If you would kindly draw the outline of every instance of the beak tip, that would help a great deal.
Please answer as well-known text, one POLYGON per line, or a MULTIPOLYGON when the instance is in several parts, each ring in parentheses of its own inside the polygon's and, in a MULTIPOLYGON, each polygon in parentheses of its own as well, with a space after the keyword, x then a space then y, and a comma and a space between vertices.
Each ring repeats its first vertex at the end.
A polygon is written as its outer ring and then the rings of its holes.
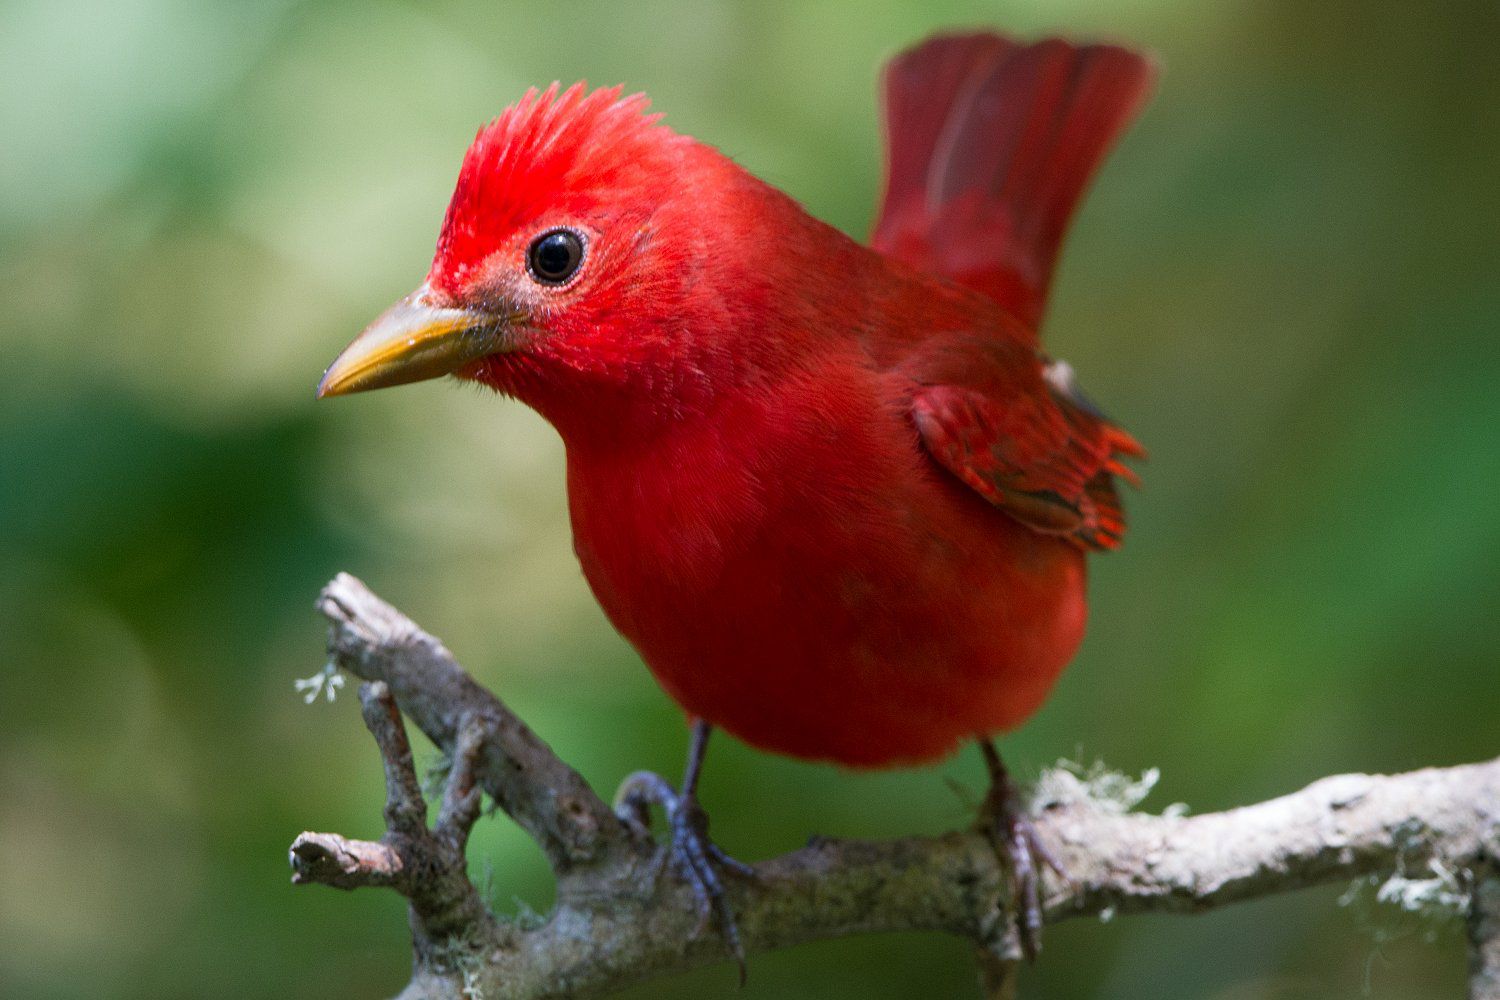
POLYGON ((425 286, 390 308, 361 333, 324 371, 314 393, 320 399, 428 379, 453 373, 477 357, 507 349, 504 329, 509 317, 472 310, 431 305, 425 286))
POLYGON ((341 370, 337 360, 323 372, 315 390, 315 398, 320 400, 332 397, 345 395, 355 390, 348 371, 341 370))

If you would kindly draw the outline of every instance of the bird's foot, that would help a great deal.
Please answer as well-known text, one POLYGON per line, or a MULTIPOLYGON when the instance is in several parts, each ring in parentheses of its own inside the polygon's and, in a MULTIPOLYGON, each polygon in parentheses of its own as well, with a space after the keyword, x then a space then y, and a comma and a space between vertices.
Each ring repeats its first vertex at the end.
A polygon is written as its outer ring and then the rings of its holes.
POLYGON ((712 842, 708 835, 708 817, 693 794, 680 795, 665 779, 651 772, 636 772, 627 777, 616 793, 615 810, 622 820, 646 836, 650 836, 650 805, 661 806, 667 821, 670 839, 660 852, 657 873, 667 860, 692 890, 699 920, 693 936, 700 936, 707 928, 712 917, 716 918, 727 949, 736 962, 742 984, 746 975, 745 957, 736 920, 725 891, 722 873, 726 872, 749 879, 757 878, 756 869, 733 858, 712 842))
POLYGON ((1052 851, 1042 842, 1030 817, 1026 812, 1018 789, 1002 766, 992 769, 992 783, 980 810, 979 828, 990 838, 1001 864, 1009 870, 1013 887, 1016 928, 1022 952, 1028 962, 1034 961, 1039 951, 1043 920, 1041 901, 1042 867, 1051 869, 1059 878, 1073 885, 1075 881, 1052 851))

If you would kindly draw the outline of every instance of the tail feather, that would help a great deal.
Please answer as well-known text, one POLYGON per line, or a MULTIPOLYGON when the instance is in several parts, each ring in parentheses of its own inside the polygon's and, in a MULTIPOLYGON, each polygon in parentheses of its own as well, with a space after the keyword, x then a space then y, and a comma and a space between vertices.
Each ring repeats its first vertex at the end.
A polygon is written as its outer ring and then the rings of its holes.
POLYGON ((981 290, 1034 326, 1043 311, 1057 252, 1074 209, 1103 158, 1146 101, 1157 73, 1150 58, 1114 45, 1077 45, 1055 38, 1027 45, 991 33, 936 37, 892 59, 883 78, 887 163, 886 191, 871 242, 877 249, 981 290))

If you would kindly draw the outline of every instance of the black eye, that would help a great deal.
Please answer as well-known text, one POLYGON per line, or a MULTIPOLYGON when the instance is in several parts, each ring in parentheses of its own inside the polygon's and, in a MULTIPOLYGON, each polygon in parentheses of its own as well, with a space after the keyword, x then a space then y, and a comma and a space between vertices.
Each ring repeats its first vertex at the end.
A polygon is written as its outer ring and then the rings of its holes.
POLYGON ((528 254, 528 267, 533 277, 541 283, 549 285, 560 285, 568 281, 578 269, 583 257, 583 242, 579 235, 571 231, 558 229, 544 233, 531 244, 528 254))

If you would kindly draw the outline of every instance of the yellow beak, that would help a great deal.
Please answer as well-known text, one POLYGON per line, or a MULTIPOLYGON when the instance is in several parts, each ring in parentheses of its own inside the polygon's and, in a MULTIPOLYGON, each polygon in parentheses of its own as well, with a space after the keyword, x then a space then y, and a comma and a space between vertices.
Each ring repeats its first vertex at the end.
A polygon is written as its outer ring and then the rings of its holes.
POLYGON ((353 340, 326 370, 317 388, 318 399, 434 378, 454 372, 474 360, 509 349, 513 341, 508 315, 434 305, 426 286, 396 303, 353 340))

